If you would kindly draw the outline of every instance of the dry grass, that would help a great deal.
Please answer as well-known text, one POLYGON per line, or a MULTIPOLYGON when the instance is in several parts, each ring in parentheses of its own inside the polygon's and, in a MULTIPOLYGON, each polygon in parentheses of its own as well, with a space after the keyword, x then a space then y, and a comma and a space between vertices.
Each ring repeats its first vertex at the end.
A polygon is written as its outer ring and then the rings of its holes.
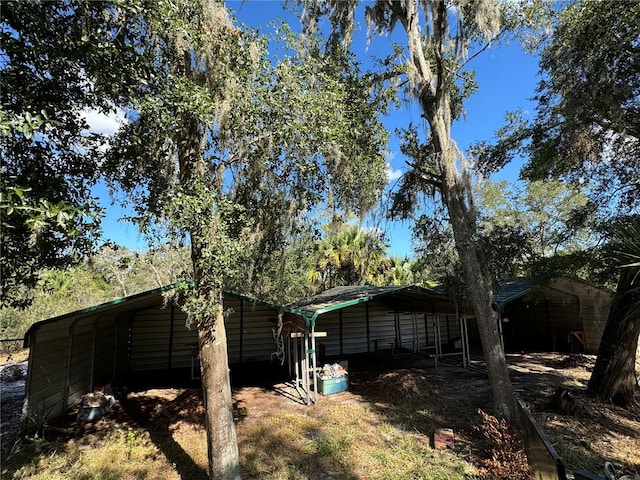
POLYGON ((450 452, 437 451, 429 447, 429 438, 421 433, 390 424, 365 403, 357 401, 287 413, 273 412, 258 421, 245 420, 238 427, 239 442, 245 478, 288 479, 292 478, 393 479, 420 478, 426 479, 465 478, 477 472, 470 463, 450 452))
POLYGON ((28 360, 29 353, 29 349, 20 348, 18 349, 9 349, 9 351, 2 351, 0 355, 3 357, 1 363, 16 363, 28 360))
MULTIPOLYGON (((238 440, 244 479, 451 479, 495 477, 501 462, 518 457, 519 451, 502 452, 483 437, 483 433, 500 430, 504 444, 509 443, 509 433, 496 423, 481 416, 477 409, 491 410, 485 376, 469 370, 450 366, 419 368, 363 360, 350 362, 350 391, 320 398, 318 406, 308 408, 293 400, 282 384, 278 388, 244 387, 235 390, 238 440), (455 440, 453 449, 437 450, 429 444, 436 428, 453 428, 455 440)), ((141 391, 114 408, 104 419, 94 423, 78 423, 71 417, 27 442, 10 458, 3 459, 2 478, 56 480, 118 479, 125 478, 205 480, 207 459, 201 395, 197 388, 141 391)), ((531 404, 534 415, 554 444, 570 470, 582 467, 602 474, 603 460, 610 460, 629 474, 640 474, 640 424, 637 418, 610 405, 594 404, 580 396, 592 366, 593 357, 552 355, 527 355, 508 358, 514 368, 513 379, 520 396, 531 404), (572 415, 560 415, 547 409, 548 397, 559 385, 572 386, 582 407, 572 415)))
POLYGON ((43 439, 33 439, 22 447, 22 451, 10 460, 12 464, 23 463, 17 470, 3 468, 2 478, 42 480, 79 480, 98 479, 103 480, 136 479, 165 480, 181 479, 178 474, 146 432, 118 431, 114 430, 98 438, 82 438, 54 441, 50 442, 43 439))

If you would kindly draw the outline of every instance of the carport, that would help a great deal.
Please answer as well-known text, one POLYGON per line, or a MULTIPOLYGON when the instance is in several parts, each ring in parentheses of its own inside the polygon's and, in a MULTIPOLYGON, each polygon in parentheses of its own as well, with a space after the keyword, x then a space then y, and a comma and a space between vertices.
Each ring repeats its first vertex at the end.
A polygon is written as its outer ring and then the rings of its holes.
MULTIPOLYGON (((318 391, 317 382, 318 359, 363 353, 390 352, 395 355, 427 355, 436 359, 449 354, 462 355, 463 363, 468 356, 465 325, 452 302, 436 291, 416 286, 350 286, 335 288, 284 307, 231 292, 223 292, 229 359, 232 369, 250 362, 269 362, 277 359, 288 362, 296 387, 307 404, 316 403, 318 391)), ((165 295, 173 285, 74 312, 33 324, 25 336, 25 344, 30 350, 25 399, 24 416, 46 419, 61 415, 77 404, 83 395, 108 384, 122 387, 141 381, 164 381, 166 385, 197 381, 199 374, 197 330, 186 328, 186 314, 165 295)))
POLYGON ((288 347, 291 374, 295 377, 296 387, 309 405, 317 401, 317 381, 318 359, 327 357, 338 358, 345 355, 389 351, 393 354, 422 354, 437 358, 454 352, 465 359, 467 345, 465 331, 455 307, 445 296, 431 289, 415 286, 344 286, 334 288, 283 307, 286 314, 281 328, 288 347))
MULTIPOLYGON (((164 295, 173 285, 81 310, 33 324, 26 333, 24 343, 29 349, 29 365, 26 383, 24 414, 27 418, 49 419, 64 414, 71 407, 76 405, 83 395, 108 384, 115 388, 148 382, 160 382, 178 384, 193 383, 199 376, 197 328, 186 328, 187 315, 164 295)), ((275 349, 273 333, 279 310, 275 305, 231 292, 224 292, 223 302, 230 364, 240 364, 257 361, 269 361, 275 349)))
POLYGON ((612 298, 611 292, 579 279, 565 277, 554 280, 546 285, 538 285, 526 278, 511 278, 502 280, 494 297, 494 303, 500 314, 505 350, 510 351, 555 351, 597 353, 602 333, 605 327, 612 298))

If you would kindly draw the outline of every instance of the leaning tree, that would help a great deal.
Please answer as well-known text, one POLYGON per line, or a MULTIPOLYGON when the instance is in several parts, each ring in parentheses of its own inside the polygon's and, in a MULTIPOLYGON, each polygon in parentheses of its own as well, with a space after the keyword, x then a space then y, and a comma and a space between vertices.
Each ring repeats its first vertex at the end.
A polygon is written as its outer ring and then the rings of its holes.
MULTIPOLYGON (((405 177, 401 195, 411 201, 424 192, 440 199, 446 210, 470 300, 477 318, 487 366, 496 415, 516 420, 516 405, 498 332, 498 317, 492 306, 492 280, 479 247, 476 228, 476 209, 474 205, 470 179, 473 173, 470 163, 451 136, 452 123, 463 115, 463 102, 476 88, 473 73, 468 67, 468 61, 484 50, 503 33, 521 26, 538 12, 535 8, 520 10, 517 15, 509 15, 517 5, 489 0, 475 2, 435 0, 394 0, 369 3, 363 12, 372 36, 392 35, 397 27, 402 31, 404 46, 394 44, 394 55, 380 61, 379 80, 392 80, 392 85, 409 100, 417 103, 428 126, 420 133, 414 127, 407 130, 404 150, 411 160, 411 169, 405 177)), ((332 25, 331 43, 351 44, 359 2, 298 0, 306 26, 310 29, 322 26, 320 19, 326 17, 332 25)))

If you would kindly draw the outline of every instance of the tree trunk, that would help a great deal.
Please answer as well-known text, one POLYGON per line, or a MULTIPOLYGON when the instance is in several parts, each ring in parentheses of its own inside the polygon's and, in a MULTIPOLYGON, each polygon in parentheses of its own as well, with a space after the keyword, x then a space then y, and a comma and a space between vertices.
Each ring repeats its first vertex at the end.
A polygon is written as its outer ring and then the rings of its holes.
POLYGON ((226 331, 222 303, 222 292, 209 292, 216 296, 219 307, 216 312, 207 312, 206 317, 199 326, 198 331, 199 337, 200 357, 207 437, 209 465, 208 472, 211 479, 237 480, 241 478, 240 471, 238 446, 232 408, 232 399, 228 361, 226 331))
POLYGON ((507 419, 514 423, 518 421, 515 399, 498 330, 498 317, 492 306, 491 278, 476 243, 476 216, 472 198, 472 187, 461 155, 451 137, 451 86, 454 80, 450 76, 442 48, 447 36, 447 3, 441 0, 433 3, 433 21, 432 25, 435 49, 433 61, 425 56, 417 2, 395 3, 391 6, 400 17, 408 37, 408 46, 414 70, 413 74, 417 84, 417 95, 424 117, 429 122, 431 141, 440 171, 439 186, 443 202, 447 209, 454 236, 455 244, 462 264, 464 277, 476 317, 486 362, 496 416, 507 419), (462 161, 463 165, 458 170, 457 161, 462 161))
MULTIPOLYGON (((191 225, 191 255, 194 271, 195 290, 198 297, 198 310, 195 314, 198 328, 199 347, 208 449, 208 471, 210 479, 221 480, 241 480, 238 447, 232 408, 232 401, 228 360, 226 332, 224 321, 222 289, 218 282, 220 272, 212 271, 212 267, 206 265, 205 257, 212 251, 216 251, 211 242, 215 242, 220 219, 215 215, 200 224, 191 225)), ((206 204, 209 200, 198 198, 194 186, 205 179, 206 172, 202 160, 202 130, 195 116, 186 114, 182 118, 182 126, 177 143, 180 168, 180 180, 185 190, 193 195, 191 201, 206 204)))
POLYGON ((192 252, 192 259, 194 266, 194 276, 200 311, 196 313, 198 331, 200 362, 205 414, 205 424, 207 435, 208 459, 208 473, 210 479, 223 480, 241 480, 238 447, 234 419, 228 359, 226 329, 224 321, 223 291, 216 281, 217 272, 206 271, 202 268, 205 249, 204 245, 215 240, 216 216, 210 220, 209 237, 201 232, 191 234, 192 252))
POLYGON ((611 306, 607 323, 601 339, 595 366, 588 384, 588 394, 603 401, 610 401, 625 408, 638 406, 638 381, 635 370, 638 345, 638 338, 640 334, 640 313, 637 308, 640 303, 640 293, 637 289, 637 285, 632 285, 632 271, 626 269, 621 275, 614 300, 611 306))
POLYGON ((493 296, 491 278, 483 264, 481 253, 477 248, 475 232, 475 218, 472 207, 467 204, 465 197, 470 194, 471 185, 464 185, 464 181, 458 175, 455 165, 455 160, 443 160, 447 156, 452 156, 452 151, 443 156, 442 168, 444 179, 442 193, 444 202, 448 209, 456 246, 460 259, 469 296, 476 318, 488 373, 488 379, 492 395, 495 415, 500 418, 505 418, 517 424, 518 418, 514 394, 498 329, 499 316, 492 306, 493 296))

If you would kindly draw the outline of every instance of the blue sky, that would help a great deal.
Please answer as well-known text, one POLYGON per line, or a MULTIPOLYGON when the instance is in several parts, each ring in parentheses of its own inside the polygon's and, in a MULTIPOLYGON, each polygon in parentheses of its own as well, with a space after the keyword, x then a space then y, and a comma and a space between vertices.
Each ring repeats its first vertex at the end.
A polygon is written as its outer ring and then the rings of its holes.
MULTIPOLYGON (((513 43, 486 50, 469 64, 476 72, 476 80, 480 88, 466 103, 466 117, 453 126, 452 134, 459 147, 463 150, 477 141, 493 139, 495 132, 504 122, 505 113, 519 109, 531 112, 533 105, 530 100, 534 93, 538 80, 537 58, 524 53, 517 43, 513 43)), ((250 0, 246 1, 228 1, 227 6, 235 12, 239 21, 253 27, 260 27, 265 32, 269 31, 269 23, 278 18, 287 19, 295 30, 300 24, 290 12, 283 9, 281 2, 272 0, 250 0)), ((103 226, 106 238, 134 249, 144 249, 144 244, 135 226, 118 220, 125 212, 120 207, 108 206, 108 199, 103 206, 109 207, 103 226)), ((400 256, 411 254, 411 244, 410 225, 406 222, 384 222, 375 225, 385 231, 390 244, 388 254, 400 256)), ((386 50, 392 43, 387 37, 373 39, 367 50, 365 38, 365 28, 362 24, 355 36, 353 48, 357 56, 367 63, 372 55, 386 50)), ((383 121, 389 130, 407 126, 410 120, 421 126, 420 112, 416 106, 392 112, 383 121)), ((406 170, 406 160, 399 152, 397 138, 391 137, 388 160, 394 177, 406 170)), ((495 176, 512 181, 517 179, 519 165, 511 165, 495 176)), ((97 194, 104 198, 104 187, 98 187, 97 194)), ((403 38, 399 35, 395 40, 401 42, 403 38)))

